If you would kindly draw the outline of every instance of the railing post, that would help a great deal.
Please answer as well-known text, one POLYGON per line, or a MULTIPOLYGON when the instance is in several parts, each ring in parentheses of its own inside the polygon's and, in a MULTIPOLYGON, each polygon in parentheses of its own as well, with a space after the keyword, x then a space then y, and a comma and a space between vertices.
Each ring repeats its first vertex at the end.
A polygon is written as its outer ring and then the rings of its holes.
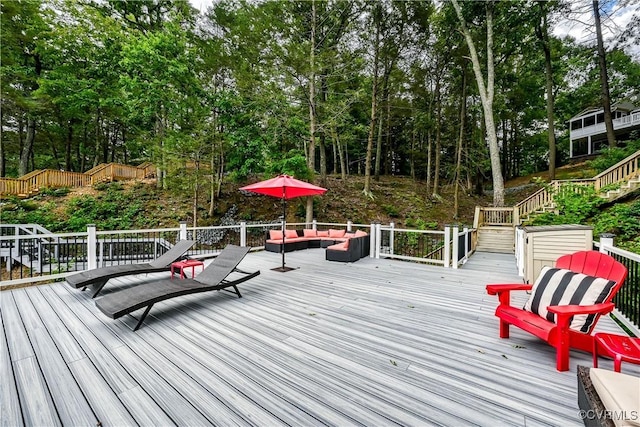
POLYGON ((179 228, 180 226, 179 235, 179 240, 187 240, 187 222, 185 221, 180 221, 179 228))
POLYGON ((393 255, 394 253, 394 229, 395 225, 394 222, 390 222, 390 229, 389 246, 390 254, 393 255))
POLYGON ((453 240, 452 266, 454 269, 458 269, 459 253, 459 227, 458 225, 454 225, 452 230, 453 240))
POLYGON ((465 249, 464 256, 466 259, 470 251, 470 234, 468 226, 463 228, 465 246, 464 251, 465 249))
POLYGON ((347 231, 350 232, 352 231, 352 221, 348 220, 347 223, 347 231))
POLYGON ((477 228, 476 229, 481 225, 480 213, 481 215, 481 208, 480 206, 476 206, 475 208, 474 219, 473 228, 477 228))
POLYGON ((317 230, 317 221, 318 220, 314 219, 312 221, 312 228, 313 230, 317 230))
POLYGON ((376 243, 375 250, 375 258, 378 259, 380 258, 381 246, 381 225, 379 222, 375 224, 375 233, 376 237, 375 239, 376 243))
POLYGON ((97 259, 96 255, 97 239, 96 228, 95 224, 87 224, 87 231, 88 235, 87 238, 87 266, 89 270, 96 269, 97 267, 97 259))
POLYGON ((375 258, 376 249, 376 247, 377 249, 375 224, 371 222, 370 227, 370 258, 375 258))
POLYGON ((614 247, 614 242, 615 234, 605 233, 600 235, 600 242, 599 251, 602 253, 607 253, 606 249, 605 251, 605 246, 610 247, 614 247))
POLYGON ((246 222, 241 220, 240 225, 240 246, 242 247, 246 247, 247 243, 247 231, 246 222))
POLYGON ((451 234, 450 228, 447 224, 444 229, 444 263, 444 267, 447 268, 449 267, 450 263, 451 250, 450 245, 450 232, 451 234))
POLYGON ((512 224, 514 227, 520 224, 519 212, 519 208, 518 206, 514 206, 513 211, 513 224, 512 224))

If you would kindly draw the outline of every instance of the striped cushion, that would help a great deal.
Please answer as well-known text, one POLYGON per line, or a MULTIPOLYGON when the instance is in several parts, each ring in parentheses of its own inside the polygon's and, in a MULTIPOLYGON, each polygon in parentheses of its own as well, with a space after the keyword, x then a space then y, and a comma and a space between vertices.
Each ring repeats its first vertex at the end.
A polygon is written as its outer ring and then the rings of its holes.
MULTIPOLYGON (((601 278, 590 276, 564 269, 543 267, 532 289, 530 296, 523 309, 534 313, 552 322, 556 323, 554 314, 547 311, 547 306, 570 305, 591 305, 606 302, 616 282, 601 278)), ((571 320, 570 328, 580 332, 589 333, 595 319, 595 314, 587 315, 575 315, 571 320)))

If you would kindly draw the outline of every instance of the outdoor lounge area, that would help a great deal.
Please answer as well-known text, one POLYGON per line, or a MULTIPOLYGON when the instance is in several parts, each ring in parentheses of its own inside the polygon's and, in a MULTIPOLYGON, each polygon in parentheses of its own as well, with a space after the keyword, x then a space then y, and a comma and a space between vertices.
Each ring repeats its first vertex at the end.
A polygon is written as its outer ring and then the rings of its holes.
MULTIPOLYGON (((592 355, 572 350, 568 372, 556 371, 554 348, 530 334, 513 327, 509 340, 498 337, 497 298, 486 293, 486 283, 520 282, 513 254, 477 253, 459 270, 415 263, 365 257, 356 263, 338 264, 325 260, 321 248, 287 253, 287 265, 297 269, 284 274, 269 270, 280 263, 279 255, 265 251, 248 253, 238 268, 262 273, 242 285, 242 298, 222 292, 189 295, 157 303, 140 330, 132 332, 137 319, 128 315, 114 321, 99 312, 89 292, 80 292, 63 282, 4 291, 0 295, 0 312, 3 324, 0 351, 2 396, 0 417, 4 425, 305 425, 450 425, 580 426, 576 374, 578 365, 592 366, 592 355)), ((128 286, 168 277, 168 272, 113 278, 101 293, 106 296, 128 286)), ((596 326, 596 331, 621 333, 612 320, 604 317, 596 326)), ((640 366, 624 363, 622 372, 640 376, 640 366)), ((613 369, 613 360, 600 358, 599 368, 613 369)), ((525 303, 526 294, 511 297, 525 303)))

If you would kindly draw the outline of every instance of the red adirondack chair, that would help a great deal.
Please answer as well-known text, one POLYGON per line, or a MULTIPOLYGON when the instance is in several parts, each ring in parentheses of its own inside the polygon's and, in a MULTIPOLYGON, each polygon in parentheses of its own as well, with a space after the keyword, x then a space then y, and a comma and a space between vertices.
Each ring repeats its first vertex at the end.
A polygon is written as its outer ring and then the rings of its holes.
POLYGON ((485 287, 489 295, 498 295, 500 301, 495 313, 500 320, 500 338, 509 338, 509 326, 514 325, 538 337, 557 349, 556 362, 558 372, 569 370, 569 349, 576 349, 592 353, 593 347, 593 337, 592 332, 599 317, 612 311, 614 307, 612 300, 622 285, 627 275, 627 270, 625 266, 610 256, 596 251, 581 251, 558 258, 555 267, 570 270, 574 272, 607 279, 615 282, 609 295, 603 303, 592 305, 566 305, 548 306, 546 310, 555 314, 556 324, 536 314, 521 308, 510 306, 510 292, 518 290, 532 290, 533 284, 490 284, 485 287), (573 316, 580 314, 594 314, 595 318, 587 332, 580 332, 569 328, 573 316))

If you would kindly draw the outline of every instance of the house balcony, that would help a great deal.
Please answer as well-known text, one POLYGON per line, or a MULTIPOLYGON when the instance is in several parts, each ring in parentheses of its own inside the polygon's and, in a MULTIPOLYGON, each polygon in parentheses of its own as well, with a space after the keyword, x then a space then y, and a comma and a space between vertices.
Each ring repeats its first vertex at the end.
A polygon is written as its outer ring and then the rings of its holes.
MULTIPOLYGON (((602 134, 606 134, 606 128, 605 123, 597 123, 597 124, 581 128, 582 129, 570 130, 571 140, 589 136, 594 136, 602 134)), ((618 131, 636 127, 640 128, 640 112, 635 112, 635 113, 622 117, 613 120, 614 130, 618 131)))

